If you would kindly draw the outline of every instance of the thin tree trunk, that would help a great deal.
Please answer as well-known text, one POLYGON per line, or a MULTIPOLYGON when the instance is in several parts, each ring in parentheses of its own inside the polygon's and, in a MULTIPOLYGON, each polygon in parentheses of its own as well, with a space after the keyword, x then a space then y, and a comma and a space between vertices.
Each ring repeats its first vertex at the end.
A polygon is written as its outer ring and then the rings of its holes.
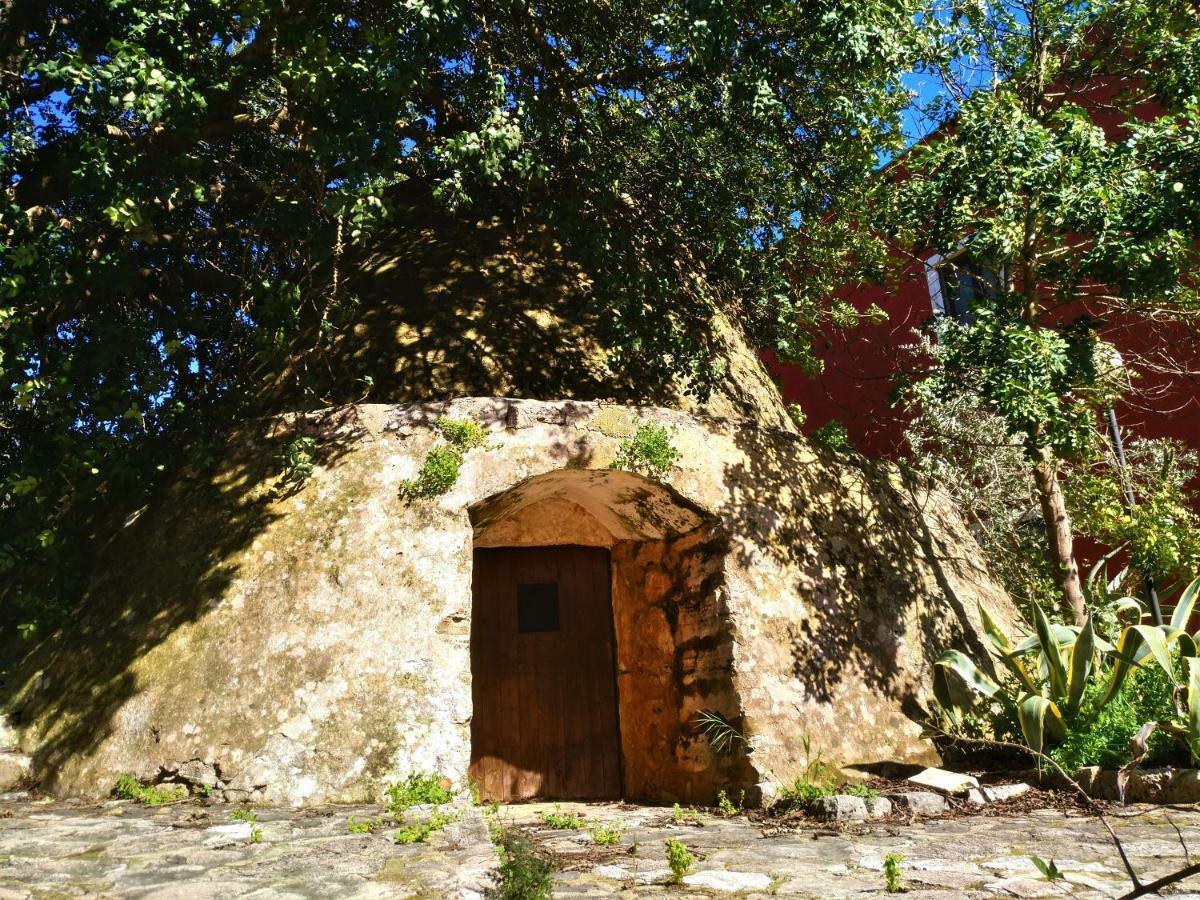
POLYGON ((1050 448, 1043 448, 1040 459, 1034 466, 1034 477, 1045 522, 1047 546, 1064 603, 1069 609, 1076 624, 1082 624, 1087 614, 1085 597, 1073 548, 1072 528, 1058 476, 1058 462, 1050 448))

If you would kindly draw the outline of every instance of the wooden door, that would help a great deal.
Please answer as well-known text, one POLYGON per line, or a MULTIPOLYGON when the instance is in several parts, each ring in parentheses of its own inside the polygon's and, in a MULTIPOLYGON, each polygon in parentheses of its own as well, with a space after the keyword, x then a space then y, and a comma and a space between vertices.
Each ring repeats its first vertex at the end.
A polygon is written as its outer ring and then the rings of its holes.
POLYGON ((471 659, 473 683, 472 749, 471 774, 483 800, 496 801, 541 798, 578 799, 619 798, 621 789, 613 623, 610 592, 610 562, 608 550, 585 547, 476 549, 474 559, 471 659))

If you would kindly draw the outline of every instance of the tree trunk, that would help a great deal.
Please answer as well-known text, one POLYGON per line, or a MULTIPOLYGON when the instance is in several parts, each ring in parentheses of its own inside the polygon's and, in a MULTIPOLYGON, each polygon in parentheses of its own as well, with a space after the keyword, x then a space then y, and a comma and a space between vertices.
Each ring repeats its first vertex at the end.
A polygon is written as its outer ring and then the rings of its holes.
POLYGON ((1058 477, 1058 464, 1050 447, 1041 450, 1041 459, 1034 465, 1034 475, 1045 523, 1048 550, 1065 605, 1069 608, 1076 624, 1082 625, 1087 615, 1086 603, 1077 563, 1074 555, 1071 523, 1058 477))

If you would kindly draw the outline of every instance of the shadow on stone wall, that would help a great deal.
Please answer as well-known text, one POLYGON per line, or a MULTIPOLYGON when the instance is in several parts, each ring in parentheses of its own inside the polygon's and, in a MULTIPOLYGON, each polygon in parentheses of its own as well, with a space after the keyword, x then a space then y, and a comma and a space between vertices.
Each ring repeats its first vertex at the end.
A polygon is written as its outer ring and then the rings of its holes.
MULTIPOLYGON (((350 402, 365 396, 364 375, 374 379, 369 395, 374 402, 405 403, 466 396, 516 396, 546 400, 567 398, 670 403, 674 395, 669 384, 654 390, 654 380, 618 379, 604 366, 605 343, 612 317, 592 295, 590 279, 564 249, 548 235, 493 222, 476 222, 440 217, 426 211, 382 235, 371 247, 346 260, 345 296, 353 296, 352 317, 324 353, 302 352, 305 379, 312 391, 302 397, 294 387, 299 371, 286 372, 277 386, 276 409, 350 402)), ((299 338, 299 349, 316 345, 312 330, 299 338)))
POLYGON ((183 472, 157 500, 118 524, 94 556, 99 561, 74 625, 44 639, 14 668, 23 680, 14 686, 3 706, 16 727, 37 722, 49 723, 46 732, 27 736, 33 746, 33 769, 45 788, 52 788, 61 768, 70 760, 86 756, 114 732, 116 715, 138 690, 132 665, 183 625, 197 621, 219 604, 238 570, 237 558, 278 516, 271 505, 296 487, 278 483, 278 453, 293 437, 306 434, 318 436, 315 464, 332 466, 358 437, 355 409, 347 407, 323 415, 275 423, 270 434, 239 433, 229 442, 227 458, 212 472, 183 472))
POLYGON ((808 615, 790 626, 794 676, 804 685, 807 696, 822 703, 833 700, 848 677, 861 680, 861 687, 896 701, 906 716, 919 723, 925 716, 912 671, 901 659, 905 637, 902 624, 917 609, 922 658, 933 661, 949 646, 971 642, 965 610, 946 571, 953 553, 969 552, 973 540, 951 549, 933 538, 920 506, 928 493, 914 476, 902 474, 902 490, 888 480, 889 466, 857 455, 814 449, 816 459, 808 464, 794 446, 804 438, 773 431, 742 429, 734 437, 748 462, 725 467, 729 494, 725 514, 730 533, 756 536, 733 548, 742 566, 754 566, 757 553, 771 554, 777 563, 795 565, 804 575, 794 587, 808 615), (790 487, 794 493, 791 507, 782 502, 782 492, 790 487))

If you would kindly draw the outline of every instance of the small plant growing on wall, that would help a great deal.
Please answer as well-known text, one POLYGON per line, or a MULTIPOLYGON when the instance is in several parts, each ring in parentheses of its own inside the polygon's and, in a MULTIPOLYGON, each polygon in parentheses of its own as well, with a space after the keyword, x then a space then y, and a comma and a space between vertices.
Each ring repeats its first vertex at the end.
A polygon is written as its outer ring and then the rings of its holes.
POLYGON ((400 495, 409 500, 438 496, 447 492, 456 482, 467 452, 484 444, 487 433, 480 424, 471 420, 459 420, 441 417, 434 423, 447 443, 430 450, 415 478, 401 482, 400 495))
POLYGON ((187 795, 186 787, 178 786, 164 786, 144 785, 130 774, 123 774, 117 780, 112 793, 118 799, 129 800, 146 805, 155 806, 184 799, 187 795))
POLYGON ((411 774, 402 782, 390 786, 387 790, 389 801, 388 810, 397 816, 410 808, 419 805, 439 805, 451 802, 454 795, 446 786, 447 780, 437 773, 418 774, 411 774))
POLYGON ((677 462, 682 454, 673 444, 675 429, 660 425, 646 423, 639 426, 633 436, 622 442, 610 467, 638 473, 657 478, 663 478, 677 462))
POLYGON ((312 476, 314 469, 314 460, 316 448, 316 439, 310 436, 296 437, 283 446, 278 458, 278 463, 281 473, 280 487, 284 489, 291 488, 298 488, 312 476))

